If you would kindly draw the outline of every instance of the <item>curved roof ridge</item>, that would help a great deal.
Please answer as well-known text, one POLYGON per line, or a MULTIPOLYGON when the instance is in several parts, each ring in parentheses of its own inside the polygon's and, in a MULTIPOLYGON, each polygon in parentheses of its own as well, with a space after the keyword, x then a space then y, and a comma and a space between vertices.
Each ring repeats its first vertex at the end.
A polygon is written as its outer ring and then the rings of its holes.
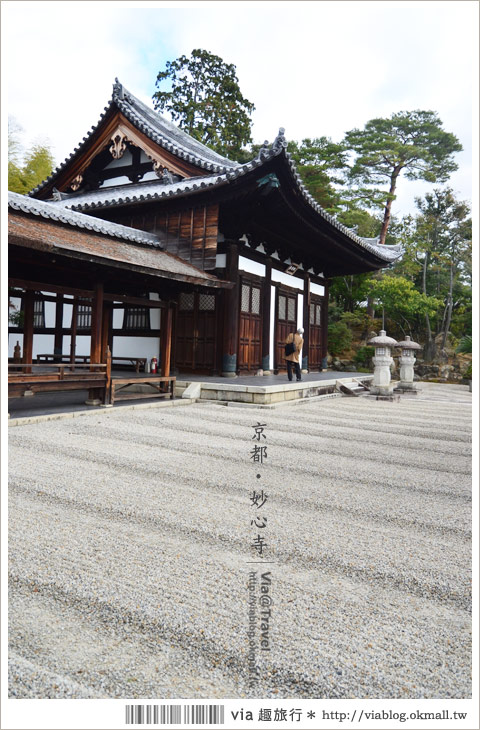
POLYGON ((214 171, 218 171, 223 168, 232 169, 238 167, 240 163, 230 160, 216 152, 175 125, 158 112, 149 107, 129 91, 116 79, 113 88, 112 99, 129 120, 143 127, 144 133, 163 147, 171 151, 178 156, 200 167, 214 171))

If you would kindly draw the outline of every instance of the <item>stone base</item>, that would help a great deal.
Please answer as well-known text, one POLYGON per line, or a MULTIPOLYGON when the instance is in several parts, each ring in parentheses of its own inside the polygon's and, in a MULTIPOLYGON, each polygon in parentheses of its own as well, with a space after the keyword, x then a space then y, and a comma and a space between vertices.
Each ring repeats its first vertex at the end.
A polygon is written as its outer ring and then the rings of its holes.
POLYGON ((25 390, 23 394, 24 397, 31 397, 35 395, 35 393, 31 390, 25 390))
POLYGON ((395 393, 406 394, 415 395, 419 392, 418 389, 410 384, 405 385, 401 385, 397 386, 394 390, 395 393))
POLYGON ((234 372, 221 372, 221 377, 230 378, 237 378, 237 374, 234 372))
POLYGON ((91 399, 90 398, 85 401, 85 404, 91 406, 95 406, 102 405, 101 400, 97 398, 91 399))
POLYGON ((392 383, 388 385, 381 386, 375 385, 370 386, 370 392, 372 395, 385 396, 391 396, 393 392, 394 388, 396 384, 392 383))
POLYGON ((270 375, 273 373, 269 370, 263 370, 263 375, 265 376, 270 375))

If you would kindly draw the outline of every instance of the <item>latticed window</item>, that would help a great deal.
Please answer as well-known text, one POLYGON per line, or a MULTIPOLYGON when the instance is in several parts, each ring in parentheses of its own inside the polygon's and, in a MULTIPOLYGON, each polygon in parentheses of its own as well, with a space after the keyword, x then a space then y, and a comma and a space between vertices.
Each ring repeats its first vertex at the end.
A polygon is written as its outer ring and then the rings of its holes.
POLYGON ((150 330, 150 318, 149 309, 145 307, 129 307, 125 309, 124 320, 124 329, 131 330, 150 330))
POLYGON ((77 311, 77 329, 84 329, 91 328, 92 313, 92 309, 91 305, 85 304, 79 304, 77 311))
POLYGON ((44 301, 40 300, 35 300, 34 303, 33 328, 45 328, 45 305, 44 301))
POLYGON ((321 324, 321 304, 311 303, 310 306, 310 324, 320 326, 321 324))
POLYGON ((260 304, 261 290, 256 287, 252 287, 251 310, 252 314, 260 314, 260 304))
POLYGON ((213 311, 215 308, 215 296, 208 294, 199 294, 199 311, 213 311))
POLYGON ((249 285, 245 284, 242 285, 241 300, 241 311, 244 312, 249 312, 250 287, 249 285))
POLYGON ((180 293, 179 306, 180 311, 190 311, 194 309, 194 293, 184 293, 180 293))
POLYGON ((281 321, 286 319, 286 297, 284 296, 279 295, 278 302, 278 317, 281 321))
POLYGON ((295 321, 296 319, 296 308, 295 304, 296 304, 295 300, 291 298, 288 298, 288 321, 295 321))

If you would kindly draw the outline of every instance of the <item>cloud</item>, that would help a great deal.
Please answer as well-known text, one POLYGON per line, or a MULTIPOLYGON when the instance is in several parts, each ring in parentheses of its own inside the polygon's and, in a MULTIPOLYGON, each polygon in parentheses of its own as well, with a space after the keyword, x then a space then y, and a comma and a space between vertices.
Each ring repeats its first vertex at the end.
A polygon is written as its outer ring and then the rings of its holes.
MULTIPOLYGON (((83 2, 27 2, 3 3, 3 52, 8 111, 16 117, 27 133, 27 142, 39 136, 50 138, 58 163, 68 155, 97 120, 110 96, 115 75, 142 100, 150 103, 157 73, 168 60, 202 47, 236 65, 242 93, 255 104, 253 133, 255 141, 272 140, 283 125, 289 139, 326 135, 338 141, 349 128, 361 127, 370 119, 404 109, 424 108, 437 110, 447 130, 458 135, 467 151, 463 163, 468 168, 471 133, 472 70, 475 65, 474 31, 478 9, 472 2, 324 2, 238 2, 140 4, 83 2)), ((458 176, 463 198, 468 196, 469 173, 458 176)))

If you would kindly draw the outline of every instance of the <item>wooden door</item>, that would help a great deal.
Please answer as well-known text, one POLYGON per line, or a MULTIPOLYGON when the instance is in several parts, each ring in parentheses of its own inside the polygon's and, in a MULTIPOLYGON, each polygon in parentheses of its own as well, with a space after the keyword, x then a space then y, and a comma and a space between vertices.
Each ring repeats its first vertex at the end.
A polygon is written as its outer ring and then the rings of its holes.
POLYGON ((297 328, 297 295, 296 291, 290 291, 278 287, 276 297, 276 315, 275 338, 275 371, 286 371, 285 348, 285 341, 290 333, 295 332, 297 328))
POLYGON ((179 299, 176 327, 175 362, 175 367, 181 371, 190 372, 209 373, 213 371, 215 360, 215 333, 216 327, 215 304, 215 295, 200 293, 181 293, 179 299))
POLYGON ((322 322, 322 310, 323 302, 321 298, 312 295, 310 303, 309 322, 309 345, 308 362, 309 370, 320 370, 322 365, 322 358, 323 346, 322 337, 323 333, 322 322))
POLYGON ((240 308, 239 331, 238 366, 240 373, 251 373, 256 371, 261 368, 261 343, 262 331, 261 298, 261 284, 242 276, 240 290, 240 308))

